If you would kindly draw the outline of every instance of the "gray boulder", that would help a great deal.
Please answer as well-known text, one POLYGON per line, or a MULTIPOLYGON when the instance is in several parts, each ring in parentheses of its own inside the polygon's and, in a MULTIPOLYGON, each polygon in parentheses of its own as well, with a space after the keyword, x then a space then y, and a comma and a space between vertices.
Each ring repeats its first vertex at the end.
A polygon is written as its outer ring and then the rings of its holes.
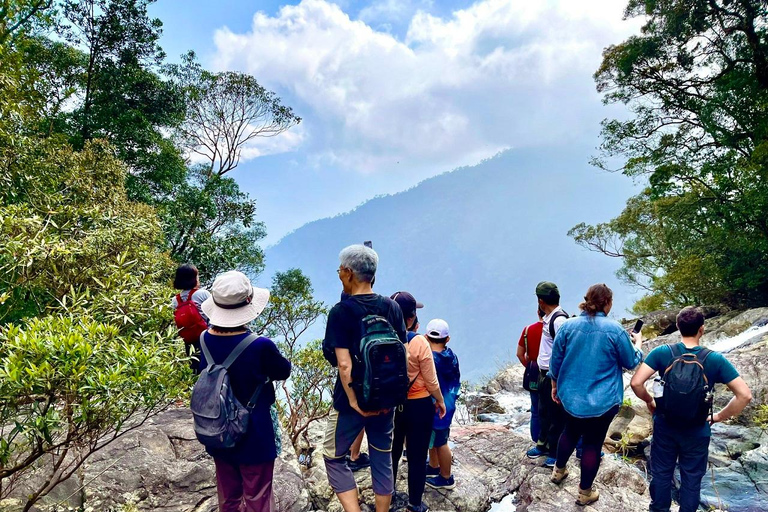
MULTIPOLYGON (((215 471, 213 462, 195 438, 190 411, 186 409, 171 409, 151 419, 137 431, 127 434, 93 456, 86 464, 81 478, 84 483, 82 503, 86 512, 120 512, 126 504, 133 504, 140 511, 187 512, 213 512, 217 510, 215 471)), ((289 448, 275 463, 275 495, 278 512, 303 512, 309 510, 309 500, 295 457, 289 448)))

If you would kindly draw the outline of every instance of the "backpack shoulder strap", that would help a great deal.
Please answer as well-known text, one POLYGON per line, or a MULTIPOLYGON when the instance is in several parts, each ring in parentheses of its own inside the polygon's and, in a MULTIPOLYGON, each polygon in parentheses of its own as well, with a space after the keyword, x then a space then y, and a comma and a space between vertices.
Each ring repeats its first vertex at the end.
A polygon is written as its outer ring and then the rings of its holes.
POLYGON ((264 380, 260 381, 257 386, 254 392, 248 402, 246 406, 247 410, 252 410, 255 406, 258 398, 262 390, 266 384, 270 382, 269 378, 265 377, 264 380))
POLYGON ((682 352, 680 352, 678 347, 678 343, 673 343, 667 345, 669 348, 672 355, 673 359, 675 359, 679 358, 682 354, 682 352))
POLYGON ((549 329, 550 337, 554 339, 555 335, 555 328, 554 323, 557 318, 564 317, 567 319, 569 315, 563 310, 560 310, 553 313, 550 319, 549 324, 549 329))
POLYGON ((215 363, 211 354, 205 342, 205 335, 207 331, 204 330, 200 335, 200 344, 204 355, 209 366, 211 366, 215 363))
MULTIPOLYGON (((192 302, 194 293, 198 292, 198 288, 194 288, 192 289, 191 289, 185 302, 192 302)), ((179 296, 180 298, 180 293, 179 296)))
POLYGON ((222 364, 227 370, 231 365, 244 351, 252 342, 258 338, 258 334, 252 333, 245 338, 235 347, 222 364))
POLYGON ((711 350, 705 347, 702 347, 702 348, 697 355, 697 358, 702 365, 703 365, 706 360, 712 352, 711 350))
POLYGON ((528 354, 528 327, 530 326, 526 326, 524 329, 523 335, 524 337, 524 344, 526 355, 528 354))

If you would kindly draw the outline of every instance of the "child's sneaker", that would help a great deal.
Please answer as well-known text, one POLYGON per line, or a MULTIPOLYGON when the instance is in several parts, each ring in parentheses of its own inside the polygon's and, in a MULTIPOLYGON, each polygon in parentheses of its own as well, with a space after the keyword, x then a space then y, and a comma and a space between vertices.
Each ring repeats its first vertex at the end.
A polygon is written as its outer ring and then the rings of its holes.
POLYGON ((455 481, 453 475, 446 479, 441 475, 438 474, 437 476, 426 479, 426 485, 435 489, 443 489, 450 490, 455 488, 455 481))
POLYGON ((427 462, 426 471, 426 476, 429 477, 434 477, 439 475, 440 473, 440 468, 438 467, 434 468, 428 463, 427 462))
POLYGON ((425 504, 422 502, 420 505, 416 506, 412 505, 409 503, 406 508, 406 511, 411 512, 427 512, 429 511, 429 507, 425 504))
POLYGON ((554 466, 552 474, 550 479, 552 483, 559 484, 567 477, 569 473, 566 466, 561 469, 554 466))
POLYGON ((588 490, 582 490, 579 486, 578 492, 578 496, 576 500, 576 504, 581 506, 585 506, 595 502, 599 499, 599 494, 598 490, 594 487, 588 490))
POLYGON ((540 457, 546 455, 546 452, 537 445, 535 445, 535 446, 527 451, 526 454, 528 458, 535 459, 540 457))
POLYGON ((548 468, 553 468, 555 467, 556 459, 557 458, 551 457, 547 457, 544 463, 544 466, 548 468))

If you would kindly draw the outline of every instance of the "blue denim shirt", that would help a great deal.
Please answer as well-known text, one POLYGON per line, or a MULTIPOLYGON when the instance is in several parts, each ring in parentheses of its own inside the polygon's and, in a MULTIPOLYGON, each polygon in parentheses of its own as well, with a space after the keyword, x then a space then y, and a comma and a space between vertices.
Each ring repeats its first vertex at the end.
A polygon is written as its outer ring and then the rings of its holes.
POLYGON ((579 317, 573 318, 565 322, 557 333, 555 338, 548 376, 557 381, 557 394, 567 412, 574 417, 584 418, 601 416, 613 407, 622 403, 624 386, 622 377, 623 369, 632 369, 642 361, 642 353, 634 347, 626 330, 616 321, 606 317, 604 313, 599 313, 594 317, 583 312, 579 317))

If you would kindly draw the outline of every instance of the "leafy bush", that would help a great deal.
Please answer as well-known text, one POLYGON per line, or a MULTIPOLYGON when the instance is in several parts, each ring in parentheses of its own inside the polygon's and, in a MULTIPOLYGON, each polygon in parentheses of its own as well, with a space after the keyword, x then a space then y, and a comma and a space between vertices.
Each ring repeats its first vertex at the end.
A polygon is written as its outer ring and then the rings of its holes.
POLYGON ((126 169, 105 142, 88 143, 80 153, 47 139, 34 147, 28 144, 14 155, 0 155, 0 205, 0 302, 3 306, 0 316, 0 497, 25 495, 25 511, 78 469, 89 455, 162 410, 188 390, 190 376, 171 324, 168 281, 172 268, 171 260, 160 249, 163 235, 156 215, 150 207, 128 201, 124 186, 126 169))
POLYGON ((97 321, 81 314, 61 313, 29 320, 25 326, 7 325, 0 334, 0 478, 3 484, 0 496, 6 496, 20 483, 31 504, 74 473, 89 455, 168 406, 169 400, 188 390, 178 345, 173 342, 173 330, 124 333, 117 325, 97 321), (26 484, 30 482, 45 482, 30 489, 26 484), (46 464, 36 464, 44 455, 46 464), (40 474, 40 479, 31 479, 32 474, 40 474))

